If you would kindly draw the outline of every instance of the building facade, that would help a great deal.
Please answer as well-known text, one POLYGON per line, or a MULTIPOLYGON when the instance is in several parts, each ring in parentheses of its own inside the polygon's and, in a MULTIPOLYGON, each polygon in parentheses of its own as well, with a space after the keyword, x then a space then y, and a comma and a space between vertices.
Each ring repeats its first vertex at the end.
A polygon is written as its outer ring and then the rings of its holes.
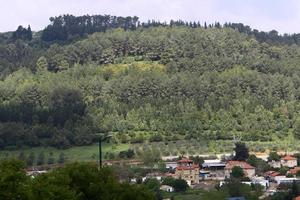
POLYGON ((242 168, 244 173, 246 177, 253 178, 251 177, 255 176, 255 167, 252 166, 246 162, 242 161, 228 161, 225 167, 225 177, 229 178, 232 171, 233 167, 238 167, 242 168))
POLYGON ((288 155, 283 157, 282 157, 280 161, 282 166, 283 166, 287 167, 292 168, 297 166, 297 159, 294 157, 288 155))
POLYGON ((188 159, 182 159, 177 162, 177 165, 175 173, 175 178, 182 179, 186 181, 190 186, 199 183, 199 165, 193 164, 193 161, 188 159))

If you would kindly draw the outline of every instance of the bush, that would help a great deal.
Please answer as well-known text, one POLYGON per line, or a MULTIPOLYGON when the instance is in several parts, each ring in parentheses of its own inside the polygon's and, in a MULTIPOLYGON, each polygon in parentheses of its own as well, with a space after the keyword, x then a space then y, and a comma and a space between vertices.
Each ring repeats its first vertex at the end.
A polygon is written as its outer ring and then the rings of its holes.
POLYGON ((188 188, 189 187, 186 181, 182 179, 175 179, 174 184, 174 190, 177 192, 185 192, 188 188))
POLYGON ((133 158, 135 154, 133 150, 131 149, 126 150, 128 151, 122 151, 119 153, 119 157, 122 158, 133 158))
POLYGON ((234 178, 242 178, 244 175, 243 169, 242 168, 238 166, 234 166, 232 169, 231 176, 234 178))
POLYGON ((138 136, 136 137, 132 137, 131 139, 131 143, 135 144, 136 143, 143 143, 144 141, 144 140, 143 136, 138 136))
POLYGON ((154 134, 156 135, 152 135, 149 139, 150 142, 159 142, 163 140, 163 139, 162 135, 158 134, 154 134))

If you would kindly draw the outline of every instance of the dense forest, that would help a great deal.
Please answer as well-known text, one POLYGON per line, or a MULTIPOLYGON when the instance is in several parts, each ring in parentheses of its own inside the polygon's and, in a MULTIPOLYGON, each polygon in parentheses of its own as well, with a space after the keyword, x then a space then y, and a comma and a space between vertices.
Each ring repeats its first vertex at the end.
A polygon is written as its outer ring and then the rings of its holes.
POLYGON ((299 64, 300 58, 299 35, 278 35, 277 31, 265 32, 258 31, 242 24, 227 23, 223 25, 194 22, 173 21, 166 23, 151 21, 142 24, 137 17, 91 16, 76 17, 68 15, 51 18, 51 23, 42 31, 32 33, 31 29, 20 27, 14 32, 0 34, 0 148, 12 149, 24 146, 36 146, 47 145, 64 148, 74 145, 87 145, 95 142, 94 133, 115 133, 114 142, 143 142, 143 137, 133 134, 138 131, 144 131, 153 134, 152 141, 177 140, 178 135, 186 139, 225 140, 236 137, 251 141, 269 141, 281 139, 290 136, 300 139, 300 69, 299 64))

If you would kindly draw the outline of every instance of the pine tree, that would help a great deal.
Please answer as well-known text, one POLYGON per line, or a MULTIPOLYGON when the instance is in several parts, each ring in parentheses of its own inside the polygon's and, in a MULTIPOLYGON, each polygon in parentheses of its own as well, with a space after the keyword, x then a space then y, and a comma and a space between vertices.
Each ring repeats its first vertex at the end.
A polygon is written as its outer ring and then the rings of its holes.
POLYGON ((58 163, 63 164, 65 161, 65 157, 64 153, 60 153, 58 161, 58 163))
POLYGON ((26 164, 27 162, 27 166, 33 166, 34 164, 35 159, 35 155, 34 152, 31 152, 27 159, 26 164))
POLYGON ((235 146, 235 155, 234 159, 236 160, 243 161, 247 160, 249 156, 249 152, 247 147, 246 147, 245 143, 236 143, 235 146))
POLYGON ((25 161, 26 160, 26 156, 24 152, 25 151, 21 151, 19 154, 18 159, 22 161, 25 161))
POLYGON ((32 40, 32 31, 30 25, 28 25, 27 31, 27 35, 26 39, 28 40, 32 40))
POLYGON ((38 156, 37 161, 37 165, 43 165, 45 162, 45 156, 43 152, 41 152, 38 156))

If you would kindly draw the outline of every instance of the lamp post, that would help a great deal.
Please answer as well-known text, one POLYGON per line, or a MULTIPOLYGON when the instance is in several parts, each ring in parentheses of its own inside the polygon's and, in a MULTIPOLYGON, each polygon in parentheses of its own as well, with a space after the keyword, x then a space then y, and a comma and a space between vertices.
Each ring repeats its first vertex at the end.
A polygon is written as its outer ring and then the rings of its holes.
POLYGON ((102 142, 103 142, 112 137, 112 135, 108 135, 104 136, 102 134, 98 134, 98 138, 99 150, 99 167, 101 170, 102 166, 102 142))

